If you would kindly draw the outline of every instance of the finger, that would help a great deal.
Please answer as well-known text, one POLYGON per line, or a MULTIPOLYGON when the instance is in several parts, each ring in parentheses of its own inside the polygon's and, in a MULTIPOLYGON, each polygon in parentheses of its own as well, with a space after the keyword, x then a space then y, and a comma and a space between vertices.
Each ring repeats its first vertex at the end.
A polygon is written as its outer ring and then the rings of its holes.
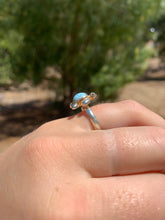
POLYGON ((92 107, 92 109, 98 120, 100 124, 102 129, 107 129, 119 127, 138 126, 157 126, 165 128, 165 120, 161 117, 155 113, 146 108, 140 104, 132 100, 125 100, 127 101, 123 101, 116 103, 110 103, 99 105, 92 107))
POLYGON ((129 128, 118 128, 110 130, 102 131, 104 130, 95 131, 81 135, 65 137, 65 141, 61 137, 62 144, 72 157, 94 177, 100 177, 107 176, 128 174, 146 172, 160 172, 165 173, 165 130, 161 128, 157 127, 135 127, 129 128))
MULTIPOLYGON (((134 101, 123 101, 116 103, 110 103, 93 106, 92 110, 99 122, 102 129, 108 129, 120 127, 137 126, 156 126, 165 128, 165 120, 161 117, 138 103, 134 101)), ((52 135, 64 133, 68 134, 75 132, 75 133, 80 132, 93 130, 89 118, 85 112, 82 112, 74 116, 61 119, 50 122, 45 124, 39 128, 39 133, 43 135, 52 135)))
POLYGON ((142 174, 140 175, 133 175, 121 177, 103 178, 95 179, 91 179, 91 183, 87 187, 87 191, 83 197, 82 201, 85 197, 87 206, 83 209, 88 212, 86 214, 86 219, 123 220, 129 219, 138 220, 165 220, 165 211, 164 207, 165 201, 165 176, 161 174, 142 174))

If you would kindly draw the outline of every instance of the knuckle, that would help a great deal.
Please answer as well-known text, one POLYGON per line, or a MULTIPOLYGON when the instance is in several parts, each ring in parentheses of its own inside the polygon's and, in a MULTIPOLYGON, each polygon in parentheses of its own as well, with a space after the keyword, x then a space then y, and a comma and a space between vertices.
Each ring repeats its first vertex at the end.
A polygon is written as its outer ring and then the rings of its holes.
POLYGON ((49 139, 44 137, 38 137, 40 138, 36 138, 31 141, 30 142, 27 146, 28 152, 33 155, 34 154, 39 153, 43 154, 42 153, 44 150, 45 146, 49 143, 49 139))
POLYGON ((125 105, 126 105, 129 110, 138 111, 143 108, 145 107, 136 101, 134 100, 125 100, 121 102, 125 105))
POLYGON ((26 160, 30 161, 30 163, 34 163, 37 164, 43 160, 46 156, 50 155, 50 144, 52 147, 52 142, 51 138, 47 137, 38 137, 29 141, 29 143, 25 146, 23 150, 23 154, 26 160))

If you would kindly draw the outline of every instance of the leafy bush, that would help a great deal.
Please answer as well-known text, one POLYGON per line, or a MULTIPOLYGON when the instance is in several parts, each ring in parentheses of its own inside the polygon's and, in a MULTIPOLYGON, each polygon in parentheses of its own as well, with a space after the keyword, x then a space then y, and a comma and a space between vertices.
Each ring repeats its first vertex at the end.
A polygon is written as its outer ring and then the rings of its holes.
POLYGON ((11 56, 15 54, 16 50, 18 47, 21 40, 21 36, 15 28, 15 19, 14 21, 16 9, 17 11, 18 1, 14 2, 11 0, 5 1, 7 0, 1 0, 0 3, 0 83, 7 83, 9 80, 12 74, 11 57, 11 56))
POLYGON ((157 34, 157 36, 156 41, 157 45, 160 55, 164 60, 165 58, 165 14, 163 14, 154 24, 157 34))
POLYGON ((160 1, 150 0, 143 1, 139 0, 135 1, 131 0, 74 0, 15 0, 18 4, 14 13, 14 26, 20 37, 19 45, 12 54, 12 64, 14 75, 21 80, 26 79, 32 79, 35 83, 39 83, 45 76, 45 68, 48 66, 53 66, 60 72, 62 76, 59 89, 62 89, 64 98, 72 96, 74 92, 78 90, 87 91, 98 91, 100 95, 106 98, 113 98, 120 87, 126 83, 136 78, 141 72, 141 64, 145 59, 138 60, 136 51, 139 47, 139 55, 143 49, 145 41, 144 35, 147 35, 146 30, 146 25, 149 19, 155 15, 160 5, 160 1))

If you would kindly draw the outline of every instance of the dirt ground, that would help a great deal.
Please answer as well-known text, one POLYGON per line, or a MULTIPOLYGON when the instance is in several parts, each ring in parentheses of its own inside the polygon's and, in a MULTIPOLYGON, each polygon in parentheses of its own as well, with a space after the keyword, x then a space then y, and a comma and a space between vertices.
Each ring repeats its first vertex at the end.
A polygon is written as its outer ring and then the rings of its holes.
POLYGON ((3 111, 1 109, 0 120, 0 152, 4 150, 16 141, 21 137, 29 133, 37 128, 44 123, 48 121, 56 119, 60 117, 59 112, 55 109, 53 107, 50 103, 44 102, 39 102, 39 101, 35 103, 30 103, 23 105, 9 106, 4 108, 3 111))
POLYGON ((7 137, 9 138, 2 139, 0 142, 0 152, 3 152, 4 151, 14 143, 21 138, 19 137, 7 137))
POLYGON ((142 104, 153 111, 165 118, 165 80, 163 81, 150 81, 136 82, 128 84, 120 91, 120 94, 118 100, 132 99, 142 104))

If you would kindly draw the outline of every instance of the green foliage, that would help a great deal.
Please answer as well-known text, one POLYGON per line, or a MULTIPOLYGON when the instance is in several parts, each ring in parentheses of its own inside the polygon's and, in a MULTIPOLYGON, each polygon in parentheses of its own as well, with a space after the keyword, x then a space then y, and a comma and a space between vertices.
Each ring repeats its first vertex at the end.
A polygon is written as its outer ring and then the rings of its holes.
POLYGON ((165 59, 165 14, 163 14, 153 25, 157 33, 156 44, 157 42, 159 52, 161 57, 164 59, 165 59))
POLYGON ((153 35, 153 40, 155 41, 156 47, 159 53, 160 57, 164 60, 165 60, 165 0, 162 0, 161 2, 161 6, 159 12, 160 12, 158 18, 156 19, 152 19, 150 23, 150 29, 153 35))
POLYGON ((15 25, 14 19, 15 13, 17 9, 18 3, 19 2, 11 0, 5 1, 6 0, 1 0, 0 3, 0 82, 3 83, 7 83, 10 78, 12 73, 11 60, 11 55, 15 55, 14 54, 19 45, 19 41, 21 40, 21 36, 19 34, 17 30, 15 30, 14 23, 15 25))
MULTIPOLYGON (((72 95, 78 89, 84 91, 98 91, 100 95, 107 98, 114 97, 118 88, 139 76, 144 65, 142 65, 146 57, 139 58, 144 52, 143 48, 145 41, 146 30, 147 23, 155 14, 159 8, 160 1, 150 0, 143 1, 139 0, 83 0, 17 0, 14 9, 8 6, 8 11, 15 17, 12 20, 14 29, 18 35, 18 40, 14 49, 10 48, 13 72, 18 79, 31 79, 36 83, 41 82, 45 75, 45 68, 48 66, 53 66, 60 72, 62 76, 60 85, 63 90, 64 97, 72 95), (137 47, 139 51, 137 56, 137 47)), ((11 4, 15 1, 9 0, 11 4)))

